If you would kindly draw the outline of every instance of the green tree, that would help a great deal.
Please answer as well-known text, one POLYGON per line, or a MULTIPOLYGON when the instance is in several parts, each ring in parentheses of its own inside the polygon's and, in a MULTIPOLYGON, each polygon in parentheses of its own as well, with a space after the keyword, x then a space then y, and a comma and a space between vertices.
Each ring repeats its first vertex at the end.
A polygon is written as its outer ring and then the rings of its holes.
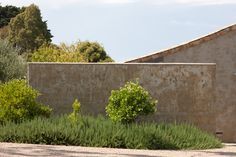
POLYGON ((5 6, 1 6, 1 3, 0 5, 0 28, 6 26, 7 26, 11 19, 24 10, 24 8, 21 8, 9 5, 5 6))
POLYGON ((51 44, 41 46, 40 48, 33 52, 31 59, 31 61, 36 62, 113 62, 113 61, 107 54, 102 46, 95 42, 90 42, 87 41, 83 42, 78 42, 70 45, 66 45, 65 43, 60 44, 59 46, 51 44))
POLYGON ((75 51, 74 52, 72 47, 65 46, 65 44, 57 46, 55 45, 49 44, 51 45, 44 45, 40 47, 40 48, 33 52, 33 53, 30 60, 33 62, 84 62, 83 56, 79 53, 75 51))
POLYGON ((37 49, 42 45, 45 43, 50 43, 51 41, 52 36, 50 32, 51 31, 47 29, 47 25, 46 21, 42 21, 41 13, 39 8, 35 5, 33 4, 28 7, 25 8, 25 11, 19 14, 14 18, 12 18, 9 24, 9 39, 14 45, 15 46, 20 48, 21 49, 21 53, 24 52, 32 52, 32 51, 37 49))
POLYGON ((5 82, 11 80, 11 79, 22 78, 25 76, 26 72, 26 63, 21 56, 18 56, 18 50, 11 45, 7 40, 1 40, 0 38, 0 82, 5 82))
POLYGON ((77 43, 76 48, 84 57, 87 62, 113 62, 113 60, 109 57, 104 49, 105 48, 98 43, 99 42, 93 42, 86 41, 82 42, 79 42, 77 43))
POLYGON ((18 55, 19 50, 13 47, 12 44, 5 40, 0 39, 0 82, 5 82, 9 80, 18 78, 22 78, 25 76, 26 72, 26 63, 22 57, 18 55))
POLYGON ((7 38, 9 34, 9 26, 5 26, 1 28, 0 29, 0 39, 7 39, 7 38))

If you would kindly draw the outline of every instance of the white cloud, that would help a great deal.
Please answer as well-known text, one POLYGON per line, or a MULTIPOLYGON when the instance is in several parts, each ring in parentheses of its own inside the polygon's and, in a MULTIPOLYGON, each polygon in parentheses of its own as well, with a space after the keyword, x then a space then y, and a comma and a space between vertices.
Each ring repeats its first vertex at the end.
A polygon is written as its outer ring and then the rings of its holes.
POLYGON ((101 3, 112 4, 124 4, 133 3, 137 2, 137 0, 96 0, 101 3))
POLYGON ((33 3, 38 5, 41 6, 45 7, 58 8, 66 6, 81 4, 89 5, 96 4, 123 4, 134 3, 138 1, 136 0, 1 0, 1 2, 0 3, 4 5, 11 5, 22 6, 26 6, 33 3))
POLYGON ((199 22, 193 21, 183 21, 177 20, 173 20, 171 21, 170 22, 170 23, 176 26, 179 26, 177 25, 181 26, 192 27, 197 27, 195 26, 199 27, 203 27, 207 28, 206 27, 210 28, 214 28, 218 26, 217 25, 205 22, 203 22, 205 23, 201 22, 197 21, 199 22))
POLYGON ((150 3, 158 5, 169 5, 173 4, 186 5, 192 5, 196 6, 197 4, 197 6, 202 5, 214 5, 231 4, 236 4, 236 0, 164 0, 166 1, 160 0, 152 0, 146 1, 148 0, 144 1, 146 0, 139 0, 142 1, 144 3, 150 3))
POLYGON ((64 6, 66 6, 82 3, 87 1, 85 0, 1 0, 1 4, 6 5, 12 5, 21 6, 25 6, 29 5, 33 3, 40 6, 40 7, 53 8, 60 8, 64 6))
POLYGON ((200 5, 214 5, 229 4, 236 4, 236 1, 234 0, 174 0, 178 3, 181 4, 185 4, 200 5))
POLYGON ((117 5, 128 4, 137 3, 146 4, 165 5, 177 4, 184 5, 212 5, 231 4, 236 4, 236 0, 1 0, 1 2, 0 3, 4 5, 10 5, 23 6, 28 5, 34 3, 40 6, 40 7, 55 8, 60 8, 66 6, 82 4, 88 5, 101 4, 112 5, 116 4, 117 5))

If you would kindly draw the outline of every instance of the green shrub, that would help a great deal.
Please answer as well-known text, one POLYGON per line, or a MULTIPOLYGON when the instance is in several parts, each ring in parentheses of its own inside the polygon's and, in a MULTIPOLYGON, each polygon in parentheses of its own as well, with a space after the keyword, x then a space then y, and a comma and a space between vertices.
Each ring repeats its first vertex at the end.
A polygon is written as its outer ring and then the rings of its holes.
POLYGON ((118 90, 114 90, 111 92, 111 96, 109 98, 109 102, 106 108, 106 111, 111 120, 115 122, 129 123, 135 121, 136 118, 141 115, 146 115, 155 112, 156 108, 155 107, 157 103, 157 101, 152 99, 148 92, 143 88, 140 86, 138 82, 127 82, 124 87, 122 87, 118 90))
POLYGON ((17 79, 22 78, 25 76, 26 72, 26 63, 21 56, 18 56, 18 54, 19 50, 13 47, 8 41, 0 39, 0 82, 4 82, 8 81, 12 79, 17 79))
POLYGON ((53 117, 48 119, 38 118, 18 124, 12 123, 8 123, 0 128, 0 142, 16 142, 21 143, 44 144, 67 145, 103 147, 138 149, 201 149, 218 148, 222 147, 221 142, 212 135, 210 135, 193 126, 184 124, 162 124, 148 123, 124 125, 120 123, 114 123, 102 117, 96 118, 80 116, 78 124, 71 124, 66 114, 64 117, 53 117))
POLYGON ((27 85, 26 81, 24 80, 13 80, 11 81, 10 81, 0 85, 0 123, 5 123, 6 121, 21 122, 22 120, 35 118, 33 117, 38 116, 44 116, 49 117, 50 113, 51 113, 51 109, 48 107, 36 102, 36 99, 39 94, 38 92, 31 87, 27 85))
POLYGON ((79 101, 76 99, 75 100, 73 104, 72 103, 73 111, 71 114, 70 113, 68 117, 71 122, 73 123, 77 123, 79 119, 80 113, 79 115, 80 110, 80 106, 81 106, 79 101))

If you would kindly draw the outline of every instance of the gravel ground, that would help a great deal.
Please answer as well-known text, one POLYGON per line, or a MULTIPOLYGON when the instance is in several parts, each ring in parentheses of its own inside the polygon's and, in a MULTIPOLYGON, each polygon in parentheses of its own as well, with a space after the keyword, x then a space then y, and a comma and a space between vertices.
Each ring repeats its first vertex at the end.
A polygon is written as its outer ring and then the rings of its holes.
POLYGON ((73 157, 77 156, 82 157, 102 157, 106 156, 113 157, 236 157, 236 144, 225 144, 225 147, 221 149, 202 150, 192 151, 180 151, 158 150, 140 150, 124 149, 102 148, 87 147, 71 146, 62 146, 42 145, 26 144, 4 143, 0 143, 0 157, 39 157, 43 156, 48 157, 46 156, 55 157, 73 157))

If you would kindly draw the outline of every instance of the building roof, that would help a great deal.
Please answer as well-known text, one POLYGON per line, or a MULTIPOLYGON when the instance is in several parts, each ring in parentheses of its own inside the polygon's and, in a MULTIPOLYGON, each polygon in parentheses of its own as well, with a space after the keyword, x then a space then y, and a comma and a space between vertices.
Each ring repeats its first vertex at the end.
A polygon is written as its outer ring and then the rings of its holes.
POLYGON ((236 24, 235 24, 233 25, 232 25, 217 31, 209 34, 200 38, 196 39, 186 43, 170 48, 165 50, 159 51, 154 52, 148 55, 140 57, 130 60, 129 60, 124 63, 139 62, 146 62, 150 60, 159 58, 160 57, 165 57, 165 56, 173 54, 178 52, 184 49, 190 48, 201 44, 208 41, 218 38, 220 36, 222 36, 232 31, 236 30, 236 24))

